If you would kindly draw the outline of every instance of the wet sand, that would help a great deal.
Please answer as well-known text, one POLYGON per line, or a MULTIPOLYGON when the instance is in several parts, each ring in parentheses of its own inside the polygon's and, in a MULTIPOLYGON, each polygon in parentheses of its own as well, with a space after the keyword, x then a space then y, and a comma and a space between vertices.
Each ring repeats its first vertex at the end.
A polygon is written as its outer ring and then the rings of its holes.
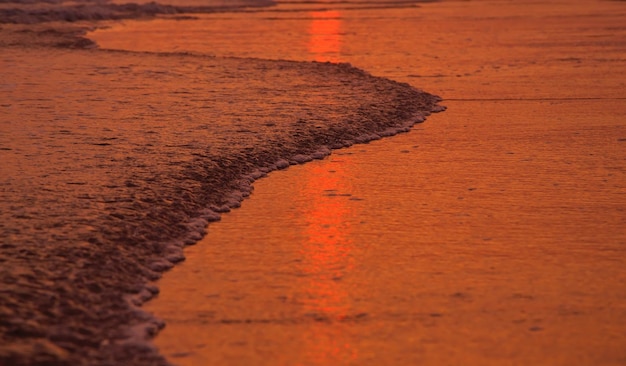
MULTIPOLYGON (((182 247, 201 239, 207 224, 236 206, 251 192, 251 183, 268 172, 329 155, 330 149, 406 131, 436 108, 437 98, 400 83, 372 76, 349 65, 216 57, 178 53, 147 53, 82 49, 93 44, 81 36, 94 22, 29 24, 30 15, 59 16, 89 14, 92 8, 78 6, 73 14, 61 4, 33 4, 33 7, 62 7, 59 11, 36 12, 10 9, 7 14, 25 15, 28 24, 3 24, 0 28, 0 365, 161 365, 166 363, 148 341, 163 324, 138 307, 159 290, 148 283, 183 259, 182 247)), ((0 21, 6 21, 7 11, 1 7, 0 21)))
MULTIPOLYGON (((208 236, 185 252, 187 260, 159 281, 160 295, 144 307, 166 321, 167 327, 154 341, 164 355, 178 365, 228 364, 331 364, 622 365, 626 363, 626 114, 625 86, 626 52, 626 3, 607 1, 550 1, 540 2, 486 1, 461 2, 446 1, 408 10, 345 12, 329 18, 342 20, 338 44, 311 56, 311 45, 296 43, 282 32, 271 46, 249 47, 246 56, 286 58, 310 57, 333 58, 441 95, 449 111, 433 117, 408 134, 335 152, 328 159, 288 169, 255 183, 255 192, 242 206, 208 228, 208 236), (280 50, 296 53, 281 57, 280 50)), ((172 47, 203 51, 178 38, 170 37, 172 47)), ((263 32, 264 22, 247 22, 252 37, 263 32)), ((286 24, 307 31, 313 16, 286 24)), ((222 23, 234 30, 243 25, 243 18, 230 17, 222 23)), ((206 42, 219 54, 220 38, 206 42)), ((224 53, 241 48, 229 39, 224 53)), ((148 35, 140 43, 151 47, 148 35)))

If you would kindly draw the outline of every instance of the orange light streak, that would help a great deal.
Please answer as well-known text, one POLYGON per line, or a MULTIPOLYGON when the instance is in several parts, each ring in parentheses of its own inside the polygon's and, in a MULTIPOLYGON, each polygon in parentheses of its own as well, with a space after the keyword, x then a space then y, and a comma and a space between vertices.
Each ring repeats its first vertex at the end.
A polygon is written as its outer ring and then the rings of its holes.
POLYGON ((321 168, 312 168, 306 178, 302 194, 306 197, 313 197, 308 207, 304 208, 302 214, 307 220, 306 235, 307 239, 303 244, 303 271, 306 275, 305 290, 306 298, 302 300, 307 314, 314 316, 317 321, 313 323, 306 338, 306 353, 319 364, 333 364, 344 363, 355 360, 357 356, 341 323, 351 312, 350 295, 343 280, 353 267, 353 245, 350 234, 351 230, 349 217, 354 214, 346 196, 341 196, 350 188, 343 178, 344 174, 341 162, 333 172, 321 168))
POLYGON ((314 60, 321 62, 341 62, 340 56, 342 43, 341 20, 341 15, 339 11, 320 11, 316 12, 310 12, 312 19, 308 32, 310 36, 308 46, 308 52, 314 55, 314 60))

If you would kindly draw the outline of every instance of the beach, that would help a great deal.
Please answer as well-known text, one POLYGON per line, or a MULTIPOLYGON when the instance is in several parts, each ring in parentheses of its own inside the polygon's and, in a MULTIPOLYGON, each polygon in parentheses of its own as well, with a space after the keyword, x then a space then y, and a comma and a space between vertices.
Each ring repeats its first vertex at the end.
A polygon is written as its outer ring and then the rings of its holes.
POLYGON ((406 131, 437 109, 438 98, 401 83, 373 76, 348 65, 218 57, 180 53, 155 53, 103 50, 83 36, 101 18, 136 17, 136 12, 118 14, 119 6, 106 3, 92 8, 73 5, 44 3, 2 8, 1 111, 1 245, 0 364, 113 365, 167 364, 150 341, 164 323, 139 307, 159 291, 153 281, 184 258, 182 248, 201 239, 208 224, 238 205, 252 191, 251 183, 271 171, 327 156, 333 149, 406 131))
POLYGON ((626 51, 625 2, 597 0, 529 2, 485 1, 396 2, 247 2, 226 10, 223 3, 166 2, 156 5, 62 9, 79 21, 50 23, 60 12, 1 11, 2 85, 0 152, 2 160, 2 302, 0 306, 0 360, 14 364, 327 365, 332 364, 621 365, 626 363, 626 229, 626 109, 624 101, 626 51))
MULTIPOLYGON (((150 23, 133 23, 116 29, 132 31, 140 40, 115 37, 117 47, 187 49, 257 57, 345 61, 379 75, 414 85, 442 96, 448 109, 403 135, 334 152, 329 158, 275 173, 257 183, 249 201, 208 229, 208 235, 197 245, 186 250, 187 261, 160 280, 161 295, 145 307, 165 319, 167 326, 154 342, 166 356, 179 365, 222 364, 332 364, 619 365, 625 362, 624 252, 625 226, 624 78, 619 71, 624 67, 624 6, 616 2, 467 2, 443 1, 412 9, 311 12, 305 15, 278 12, 257 19, 210 16, 191 25, 177 37, 150 36, 150 23), (247 37, 195 41, 204 30, 240 29, 246 21, 247 37), (312 47, 315 23, 328 34, 326 47, 312 47), (292 28, 303 30, 295 35, 285 35, 292 28)), ((95 36, 106 44, 116 31, 95 36)), ((158 27, 173 32, 164 20, 158 27)))

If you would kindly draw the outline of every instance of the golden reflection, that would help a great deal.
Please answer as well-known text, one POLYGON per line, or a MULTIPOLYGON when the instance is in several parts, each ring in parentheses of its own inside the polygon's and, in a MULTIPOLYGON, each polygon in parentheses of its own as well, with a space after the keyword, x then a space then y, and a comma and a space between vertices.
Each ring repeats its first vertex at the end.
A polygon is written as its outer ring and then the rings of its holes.
POLYGON ((353 244, 350 238, 351 229, 348 217, 353 215, 345 192, 349 189, 341 178, 343 169, 339 166, 332 172, 320 167, 309 170, 302 194, 305 197, 313 197, 309 207, 303 208, 301 213, 306 219, 306 240, 303 244, 303 271, 306 275, 304 306, 306 313, 315 319, 305 340, 306 353, 309 359, 316 360, 316 364, 332 364, 341 363, 356 359, 356 350, 352 349, 342 324, 343 320, 351 314, 350 297, 343 281, 344 277, 352 268, 352 254, 353 244))
POLYGON ((341 15, 339 11, 317 11, 315 12, 310 12, 312 19, 308 33, 310 37, 308 45, 308 52, 314 55, 314 61, 324 62, 328 61, 333 62, 341 62, 340 55, 342 39, 341 26, 341 15))

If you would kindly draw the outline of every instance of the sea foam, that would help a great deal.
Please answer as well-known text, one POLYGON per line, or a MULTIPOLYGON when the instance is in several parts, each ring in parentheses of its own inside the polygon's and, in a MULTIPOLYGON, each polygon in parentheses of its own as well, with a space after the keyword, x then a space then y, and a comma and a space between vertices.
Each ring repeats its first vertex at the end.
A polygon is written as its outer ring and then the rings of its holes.
MULTIPOLYGON (((240 204, 253 191, 252 183, 272 171, 327 156, 332 150, 408 131, 414 123, 422 122, 429 113, 439 111, 438 98, 405 84, 373 76, 348 64, 209 57, 200 55, 65 49, 4 44, 0 58, 0 225, 3 295, 0 299, 0 360, 15 364, 41 362, 60 364, 157 364, 165 362, 146 342, 162 325, 137 307, 158 293, 152 282, 184 257, 182 247, 196 242, 206 233, 206 226, 240 204)), ((11 28, 3 25, 1 36, 11 28)), ((4 11, 14 3, 3 3, 4 11)))

